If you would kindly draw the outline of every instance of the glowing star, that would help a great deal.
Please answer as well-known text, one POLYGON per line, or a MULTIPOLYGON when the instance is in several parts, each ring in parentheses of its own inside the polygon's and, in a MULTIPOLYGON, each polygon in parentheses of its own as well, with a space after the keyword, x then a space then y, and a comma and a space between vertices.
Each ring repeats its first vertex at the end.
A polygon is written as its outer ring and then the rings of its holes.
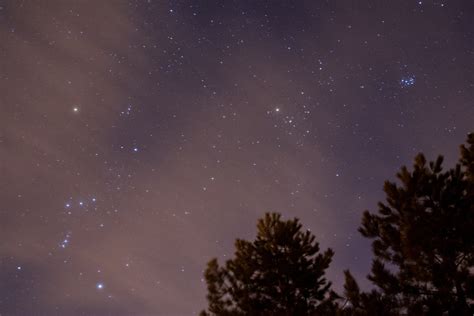
POLYGON ((134 153, 135 152, 138 152, 138 148, 134 147, 136 148, 133 148, 134 153))
POLYGON ((414 85, 415 83, 415 77, 413 76, 409 76, 411 77, 405 77, 400 80, 400 83, 402 87, 409 87, 414 85))
POLYGON ((275 107, 275 112, 278 112, 276 113, 280 112, 281 109, 277 107, 276 109, 275 107))
POLYGON ((66 248, 69 242, 69 241, 70 240, 66 239, 64 240, 63 240, 60 246, 62 247, 60 248, 64 248, 62 249, 66 248))
POLYGON ((104 288, 104 284, 102 283, 98 283, 97 282, 96 287, 98 290, 102 290, 104 288))
POLYGON ((79 108, 78 107, 74 107, 73 110, 74 114, 75 113, 79 112, 79 108))

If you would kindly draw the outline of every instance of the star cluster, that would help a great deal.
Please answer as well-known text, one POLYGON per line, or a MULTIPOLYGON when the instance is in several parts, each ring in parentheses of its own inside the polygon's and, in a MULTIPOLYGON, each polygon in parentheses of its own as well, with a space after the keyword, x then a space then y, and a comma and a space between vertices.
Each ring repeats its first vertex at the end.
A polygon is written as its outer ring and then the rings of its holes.
POLYGON ((286 217, 297 217, 317 236, 322 248, 331 247, 337 252, 327 277, 341 290, 343 269, 349 268, 362 281, 370 268, 370 245, 356 232, 364 209, 374 209, 382 197, 383 180, 392 179, 400 166, 409 163, 420 150, 430 158, 442 152, 450 164, 457 156, 457 147, 474 127, 474 6, 472 1, 379 1, 181 1, 6 1, 0 3, 0 35, 2 39, 0 118, 0 244, 0 312, 10 315, 192 315, 206 306, 203 271, 209 259, 232 257, 234 239, 254 237, 256 220, 266 212, 280 212, 286 217))

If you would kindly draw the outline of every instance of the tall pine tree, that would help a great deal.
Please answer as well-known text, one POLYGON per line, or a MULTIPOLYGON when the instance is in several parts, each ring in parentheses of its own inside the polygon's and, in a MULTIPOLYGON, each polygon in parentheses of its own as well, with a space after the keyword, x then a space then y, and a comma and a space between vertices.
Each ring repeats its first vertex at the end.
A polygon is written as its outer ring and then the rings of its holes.
POLYGON ((298 219, 284 221, 279 214, 266 214, 264 218, 258 221, 258 233, 255 241, 236 240, 235 258, 227 261, 224 267, 220 267, 216 259, 210 261, 205 272, 205 276, 208 288, 208 310, 201 313, 201 315, 312 315, 326 315, 332 311, 334 295, 330 290, 331 284, 325 278, 325 272, 331 261, 333 252, 330 248, 323 253, 319 253, 319 246, 314 237, 309 231, 303 231, 298 219))
POLYGON ((461 158, 455 167, 446 171, 442 169, 443 158, 441 156, 435 161, 428 163, 422 154, 417 155, 412 171, 403 166, 397 176, 401 183, 385 182, 384 189, 386 196, 386 203, 379 203, 378 213, 364 212, 362 224, 359 230, 363 236, 374 240, 372 245, 375 258, 369 278, 377 287, 372 293, 361 293, 352 276, 347 271, 346 278, 345 295, 349 302, 345 311, 355 315, 368 315, 364 311, 380 308, 374 315, 401 314, 416 315, 473 315, 474 309, 474 134, 469 134, 466 146, 461 146, 461 158))

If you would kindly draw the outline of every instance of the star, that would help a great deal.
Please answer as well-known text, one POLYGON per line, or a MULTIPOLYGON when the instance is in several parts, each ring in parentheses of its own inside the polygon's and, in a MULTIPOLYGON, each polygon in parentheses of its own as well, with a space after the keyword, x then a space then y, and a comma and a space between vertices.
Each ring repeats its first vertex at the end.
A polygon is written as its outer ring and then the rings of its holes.
POLYGON ((74 107, 73 110, 73 112, 77 113, 78 111, 79 113, 79 108, 78 107, 74 107))
POLYGON ((68 239, 64 239, 61 244, 61 248, 66 248, 69 242, 69 240, 68 239))
POLYGON ((409 76, 407 77, 403 77, 400 81, 400 83, 402 87, 406 87, 413 86, 415 83, 415 77, 413 76, 409 76))
POLYGON ((97 282, 96 287, 98 290, 102 290, 104 288, 104 284, 102 283, 98 283, 97 282))

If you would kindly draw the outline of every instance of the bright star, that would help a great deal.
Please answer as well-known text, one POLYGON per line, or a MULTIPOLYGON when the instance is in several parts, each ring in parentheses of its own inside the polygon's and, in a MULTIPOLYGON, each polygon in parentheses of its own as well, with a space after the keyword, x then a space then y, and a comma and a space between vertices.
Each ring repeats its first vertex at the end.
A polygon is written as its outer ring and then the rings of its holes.
POLYGON ((74 107, 73 110, 76 114, 79 110, 79 108, 78 107, 74 107))
POLYGON ((413 76, 409 76, 411 77, 403 77, 400 81, 400 83, 402 87, 406 87, 413 86, 415 83, 415 77, 413 76))
POLYGON ((96 286, 97 289, 102 290, 104 288, 104 284, 102 283, 97 283, 96 286))

